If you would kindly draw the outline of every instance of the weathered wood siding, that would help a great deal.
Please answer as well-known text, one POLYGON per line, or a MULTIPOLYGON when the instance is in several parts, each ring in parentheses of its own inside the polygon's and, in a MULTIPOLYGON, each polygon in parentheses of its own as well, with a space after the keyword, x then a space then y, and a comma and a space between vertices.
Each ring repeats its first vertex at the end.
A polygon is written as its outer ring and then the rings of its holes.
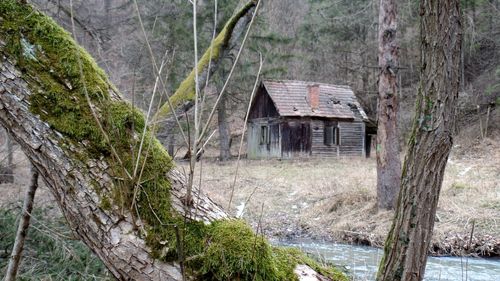
POLYGON ((281 122, 281 138, 282 158, 307 157, 311 156, 311 146, 312 142, 311 131, 311 127, 310 120, 306 120, 294 119, 290 120, 286 119, 281 122))
POLYGON ((338 125, 340 129, 340 139, 339 152, 340 156, 365 156, 365 123, 361 121, 356 121, 352 122, 339 122, 338 125))
POLYGON ((325 120, 314 120, 311 122, 312 128, 312 148, 311 155, 314 157, 334 157, 338 156, 339 149, 337 145, 325 145, 324 140, 325 120))
POLYGON ((249 159, 270 158, 281 158, 281 152, 279 115, 273 102, 262 85, 258 90, 249 114, 247 144, 247 156, 249 159), (262 126, 269 126, 269 142, 261 142, 262 126))
POLYGON ((266 89, 262 86, 260 86, 257 92, 251 107, 251 110, 249 114, 249 120, 252 120, 258 118, 275 117, 279 117, 278 112, 273 102, 267 93, 266 89))
POLYGON ((281 158, 280 128, 279 120, 276 118, 260 118, 251 120, 248 125, 247 155, 248 159, 271 158, 281 158), (262 126, 269 126, 269 142, 261 142, 262 126))

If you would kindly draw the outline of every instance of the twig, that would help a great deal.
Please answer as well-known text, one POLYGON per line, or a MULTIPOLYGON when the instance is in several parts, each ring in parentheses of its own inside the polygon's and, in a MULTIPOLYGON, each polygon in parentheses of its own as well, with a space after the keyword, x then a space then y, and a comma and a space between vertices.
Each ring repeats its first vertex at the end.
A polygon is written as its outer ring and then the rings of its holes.
MULTIPOLYGON (((475 222, 473 219, 472 223, 472 227, 470 236, 467 247, 469 253, 467 254, 470 254, 470 249, 473 237, 475 226, 475 222)), ((466 256, 465 271, 465 281, 469 280, 468 279, 468 255, 466 256)))
POLYGON ((27 231, 29 227, 31 214, 33 207, 34 198, 36 190, 38 187, 38 180, 39 174, 36 168, 32 165, 31 172, 31 181, 25 196, 22 212, 21 219, 19 223, 14 244, 6 275, 4 281, 14 281, 16 278, 17 272, 20 262, 22 256, 22 252, 26 236, 27 236, 27 231))
MULTIPOLYGON (((261 206, 261 210, 258 223, 256 232, 255 234, 254 245, 252 253, 252 261, 255 257, 255 255, 257 248, 257 241, 259 237, 259 232, 260 230, 261 238, 264 239, 264 236, 262 226, 262 220, 264 207, 264 203, 262 203, 261 206)), ((253 277, 252 281, 255 281, 256 275, 257 270, 258 272, 258 268, 255 268, 255 273, 253 276, 253 277)))
POLYGON ((134 179, 136 177, 143 146, 148 126, 147 126, 151 113, 155 96, 156 92, 157 92, 158 84, 164 65, 165 67, 166 60, 166 56, 168 52, 168 49, 165 53, 158 72, 157 75, 152 94, 146 117, 145 125, 143 129, 141 140, 138 151, 137 156, 136 163, 134 168, 133 175, 134 179))
POLYGON ((197 0, 193 0, 193 31, 194 53, 195 64, 194 69, 195 73, 195 94, 194 117, 194 132, 192 144, 189 144, 190 148, 190 169, 189 173, 187 189, 186 198, 186 206, 190 206, 188 205, 191 204, 192 197, 192 190, 194 182, 194 173, 196 162, 197 154, 198 136, 200 132, 199 127, 199 121, 198 117, 199 111, 199 92, 198 69, 198 57, 197 34, 197 10, 196 8, 197 4, 197 0))
POLYGON ((260 62, 258 71, 252 92, 247 109, 247 110, 243 127, 243 132, 240 140, 240 144, 238 154, 236 166, 236 168, 233 181, 231 188, 231 193, 227 211, 231 210, 230 209, 233 197, 238 173, 242 150, 245 133, 249 116, 250 110, 251 105, 257 88, 263 64, 262 55, 263 54, 259 54, 260 58, 260 62))
MULTIPOLYGON (((132 177, 125 167, 122 161, 114 147, 108 135, 104 129, 95 111, 88 92, 81 59, 80 52, 77 52, 77 57, 80 75, 81 76, 85 97, 90 108, 92 115, 96 122, 105 140, 109 145, 111 149, 112 153, 117 160, 127 176, 132 180, 132 177)), ((73 2, 74 1, 70 0, 70 7, 72 27, 73 37, 76 43, 78 43, 77 39, 76 34, 75 24, 73 14, 73 2)))
MULTIPOLYGON (((210 47, 210 52, 207 70, 207 77, 205 83, 204 89, 204 93, 201 101, 199 119, 200 117, 199 123, 201 123, 201 119, 203 115, 203 110, 205 105, 206 95, 206 90, 208 86, 210 78, 210 71, 209 71, 211 67, 213 55, 213 47, 210 47)), ((213 29, 212 38, 211 42, 214 42, 216 37, 217 18, 218 8, 218 1, 216 0, 214 2, 214 24, 213 29)))
POLYGON ((198 160, 198 157, 202 155, 202 152, 206 146, 212 138, 217 131, 217 129, 212 132, 212 133, 207 139, 202 146, 201 146, 196 155, 196 156, 198 160))
POLYGON ((487 114, 485 124, 485 130, 484 137, 487 137, 488 131, 488 125, 490 117, 490 115, 491 105, 488 105, 487 114))
MULTIPOLYGON (((143 24, 138 5, 137 0, 134 0, 134 5, 137 15, 142 32, 145 38, 146 43, 150 56, 154 72, 158 74, 159 70, 148 38, 143 24)), ((170 101, 170 95, 168 94, 166 89, 167 89, 166 85, 160 75, 160 82, 165 94, 167 95, 167 103, 169 107, 173 114, 175 120, 180 130, 182 136, 185 142, 187 142, 187 139, 178 117, 173 106, 170 101)), ((157 122, 156 117, 155 119, 154 117, 152 122, 157 122)))

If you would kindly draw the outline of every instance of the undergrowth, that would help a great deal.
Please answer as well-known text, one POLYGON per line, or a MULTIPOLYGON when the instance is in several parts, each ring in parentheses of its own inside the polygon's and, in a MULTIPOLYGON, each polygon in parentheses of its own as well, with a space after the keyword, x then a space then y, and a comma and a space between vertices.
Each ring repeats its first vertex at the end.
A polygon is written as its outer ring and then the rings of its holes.
MULTIPOLYGON (((28 232, 23 251, 23 256, 18 273, 18 280, 113 280, 101 261, 79 240, 74 239, 63 218, 54 218, 50 214, 50 209, 34 209, 31 224, 28 232)), ((1 277, 7 268, 10 252, 13 245, 21 210, 20 208, 12 208, 10 209, 0 209, 0 275, 1 277)))

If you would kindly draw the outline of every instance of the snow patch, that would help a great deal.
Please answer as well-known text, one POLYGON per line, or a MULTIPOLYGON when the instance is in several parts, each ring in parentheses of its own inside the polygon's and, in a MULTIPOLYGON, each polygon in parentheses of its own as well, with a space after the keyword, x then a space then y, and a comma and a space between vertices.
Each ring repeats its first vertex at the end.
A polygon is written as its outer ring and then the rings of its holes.
POLYGON ((237 218, 241 218, 244 213, 245 203, 243 200, 240 204, 241 205, 236 206, 237 211, 236 216, 237 218))

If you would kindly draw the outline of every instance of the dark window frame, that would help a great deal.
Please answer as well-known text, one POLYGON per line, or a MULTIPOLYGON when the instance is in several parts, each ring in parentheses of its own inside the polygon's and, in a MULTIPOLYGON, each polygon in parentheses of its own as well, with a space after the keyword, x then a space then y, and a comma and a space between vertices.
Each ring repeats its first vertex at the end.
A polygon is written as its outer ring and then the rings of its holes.
POLYGON ((324 145, 329 146, 336 146, 340 145, 340 130, 337 123, 326 123, 325 121, 323 134, 324 140, 324 145))
POLYGON ((261 125, 260 128, 260 142, 259 142, 261 145, 270 144, 270 126, 268 125, 261 125))

